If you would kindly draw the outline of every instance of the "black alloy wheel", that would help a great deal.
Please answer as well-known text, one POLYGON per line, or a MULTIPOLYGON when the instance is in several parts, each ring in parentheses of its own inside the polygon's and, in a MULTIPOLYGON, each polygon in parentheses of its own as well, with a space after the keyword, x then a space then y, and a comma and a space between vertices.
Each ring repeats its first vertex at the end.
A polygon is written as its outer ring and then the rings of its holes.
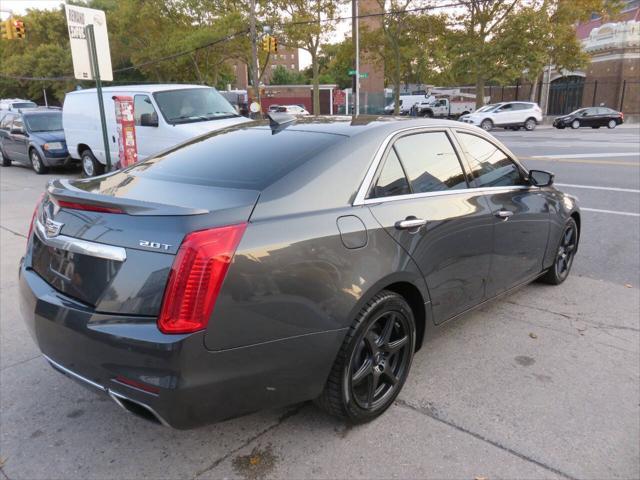
POLYGON ((547 283, 557 285, 565 281, 570 272, 578 245, 578 231, 576 222, 571 218, 566 224, 560 240, 553 266, 548 270, 541 279, 547 283))
POLYGON ((359 423, 368 421, 382 414, 394 401, 405 382, 409 372, 415 347, 415 323, 413 313, 404 298, 394 292, 382 291, 373 298, 361 311, 349 332, 337 357, 322 395, 315 402, 328 413, 359 423))

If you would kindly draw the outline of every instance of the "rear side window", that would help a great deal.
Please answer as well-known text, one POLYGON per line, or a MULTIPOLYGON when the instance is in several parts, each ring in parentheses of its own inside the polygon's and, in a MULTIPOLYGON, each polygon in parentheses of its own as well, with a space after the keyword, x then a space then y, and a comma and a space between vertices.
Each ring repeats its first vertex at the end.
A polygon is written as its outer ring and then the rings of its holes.
POLYGON ((375 198, 402 195, 410 193, 409 185, 399 160, 393 148, 389 153, 379 177, 373 189, 371 197, 375 198))
POLYGON ((134 165, 124 171, 135 176, 185 183, 230 188, 261 190, 294 170, 319 153, 342 141, 347 137, 340 135, 308 132, 288 129, 274 134, 270 128, 259 127, 247 128, 240 128, 220 130, 194 139, 177 147, 145 160, 134 165))
POLYGON ((406 136, 399 139, 394 146, 409 181, 413 193, 421 193, 468 188, 463 170, 454 149, 445 132, 429 132, 406 136))
POLYGON ((519 168, 507 155, 494 145, 488 141, 475 135, 459 132, 458 136, 462 149, 470 163, 471 173, 476 182, 478 187, 509 186, 525 185, 526 183, 519 168))

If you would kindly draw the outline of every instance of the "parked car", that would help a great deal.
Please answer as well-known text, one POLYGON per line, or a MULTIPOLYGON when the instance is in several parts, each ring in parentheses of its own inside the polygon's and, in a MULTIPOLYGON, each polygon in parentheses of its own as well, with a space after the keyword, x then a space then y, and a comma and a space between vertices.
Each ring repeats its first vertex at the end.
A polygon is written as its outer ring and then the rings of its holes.
POLYGON ((495 127, 502 127, 516 130, 520 128, 530 131, 534 130, 538 124, 543 120, 542 112, 537 103, 531 102, 503 102, 485 106, 473 113, 461 116, 459 120, 463 122, 479 126, 484 130, 489 131, 495 127))
POLYGON ((440 324, 536 278, 558 285, 568 277, 580 239, 580 214, 576 199, 557 190, 549 172, 525 169, 505 146, 480 128, 445 120, 367 118, 294 118, 275 114, 270 118, 209 133, 120 171, 90 179, 52 181, 34 212, 26 254, 20 265, 21 306, 28 328, 48 362, 56 369, 106 395, 128 411, 163 425, 186 428, 259 410, 313 399, 328 412, 358 423, 374 419, 392 404, 409 375, 413 355, 440 324))
POLYGON ((0 121, 0 162, 4 167, 11 166, 12 162, 16 162, 26 165, 31 166, 36 173, 41 174, 46 173, 49 167, 67 165, 71 162, 65 140, 62 124, 62 113, 59 109, 43 108, 31 109, 22 112, 8 112, 0 121))
POLYGON ((39 107, 36 103, 29 100, 15 98, 13 99, 0 99, 0 110, 5 110, 12 111, 23 110, 37 108, 39 107))
POLYGON ((567 115, 556 118, 553 123, 554 128, 562 129, 569 127, 576 129, 582 127, 590 127, 596 129, 606 125, 610 130, 624 122, 624 117, 623 113, 606 107, 591 107, 579 109, 567 115))
POLYGON ((282 113, 286 113, 297 116, 301 116, 310 115, 310 113, 303 107, 299 105, 283 105, 277 107, 276 112, 282 113))
MULTIPOLYGON (((199 85, 144 85, 111 87, 103 88, 103 95, 112 165, 119 161, 118 154, 117 130, 113 97, 117 95, 129 96, 134 98, 134 113, 138 159, 143 159, 153 154, 204 133, 249 121, 238 114, 232 105, 213 88, 199 85)), ((96 89, 87 89, 66 93, 63 108, 64 131, 71 156, 75 159, 81 159, 83 172, 86 177, 103 174, 106 163, 106 159, 100 120, 96 89)))
POLYGON ((281 106, 277 104, 273 104, 269 106, 268 111, 269 112, 277 112, 279 107, 281 106))

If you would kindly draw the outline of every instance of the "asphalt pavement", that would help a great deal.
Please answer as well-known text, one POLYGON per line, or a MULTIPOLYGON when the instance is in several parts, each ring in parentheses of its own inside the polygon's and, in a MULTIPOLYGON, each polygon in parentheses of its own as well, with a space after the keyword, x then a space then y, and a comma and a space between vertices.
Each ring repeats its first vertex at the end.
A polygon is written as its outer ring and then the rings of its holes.
POLYGON ((640 129, 631 125, 611 130, 556 130, 542 127, 533 132, 493 132, 531 168, 552 170, 561 188, 579 197, 584 212, 581 244, 571 277, 559 288, 535 283, 441 328, 416 356, 407 384, 393 407, 382 417, 367 425, 349 426, 322 413, 310 403, 264 412, 189 431, 177 431, 149 424, 120 410, 115 404, 53 371, 43 360, 27 332, 17 307, 17 263, 24 251, 28 224, 35 203, 48 178, 78 175, 60 170, 41 177, 22 167, 0 168, 0 479, 209 478, 421 478, 455 479, 498 478, 638 479, 640 473, 640 129))

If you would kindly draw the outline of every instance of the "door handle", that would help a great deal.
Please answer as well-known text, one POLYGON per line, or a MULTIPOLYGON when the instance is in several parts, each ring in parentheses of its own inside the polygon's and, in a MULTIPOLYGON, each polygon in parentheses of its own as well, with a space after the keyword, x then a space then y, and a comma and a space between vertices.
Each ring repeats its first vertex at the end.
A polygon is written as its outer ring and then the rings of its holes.
POLYGON ((514 212, 507 210, 501 210, 495 213, 496 216, 503 219, 503 220, 507 220, 512 216, 514 215, 514 212))
POLYGON ((424 226, 427 222, 427 220, 415 218, 408 218, 403 220, 397 221, 395 224, 395 228, 400 229, 413 229, 418 228, 424 226))

